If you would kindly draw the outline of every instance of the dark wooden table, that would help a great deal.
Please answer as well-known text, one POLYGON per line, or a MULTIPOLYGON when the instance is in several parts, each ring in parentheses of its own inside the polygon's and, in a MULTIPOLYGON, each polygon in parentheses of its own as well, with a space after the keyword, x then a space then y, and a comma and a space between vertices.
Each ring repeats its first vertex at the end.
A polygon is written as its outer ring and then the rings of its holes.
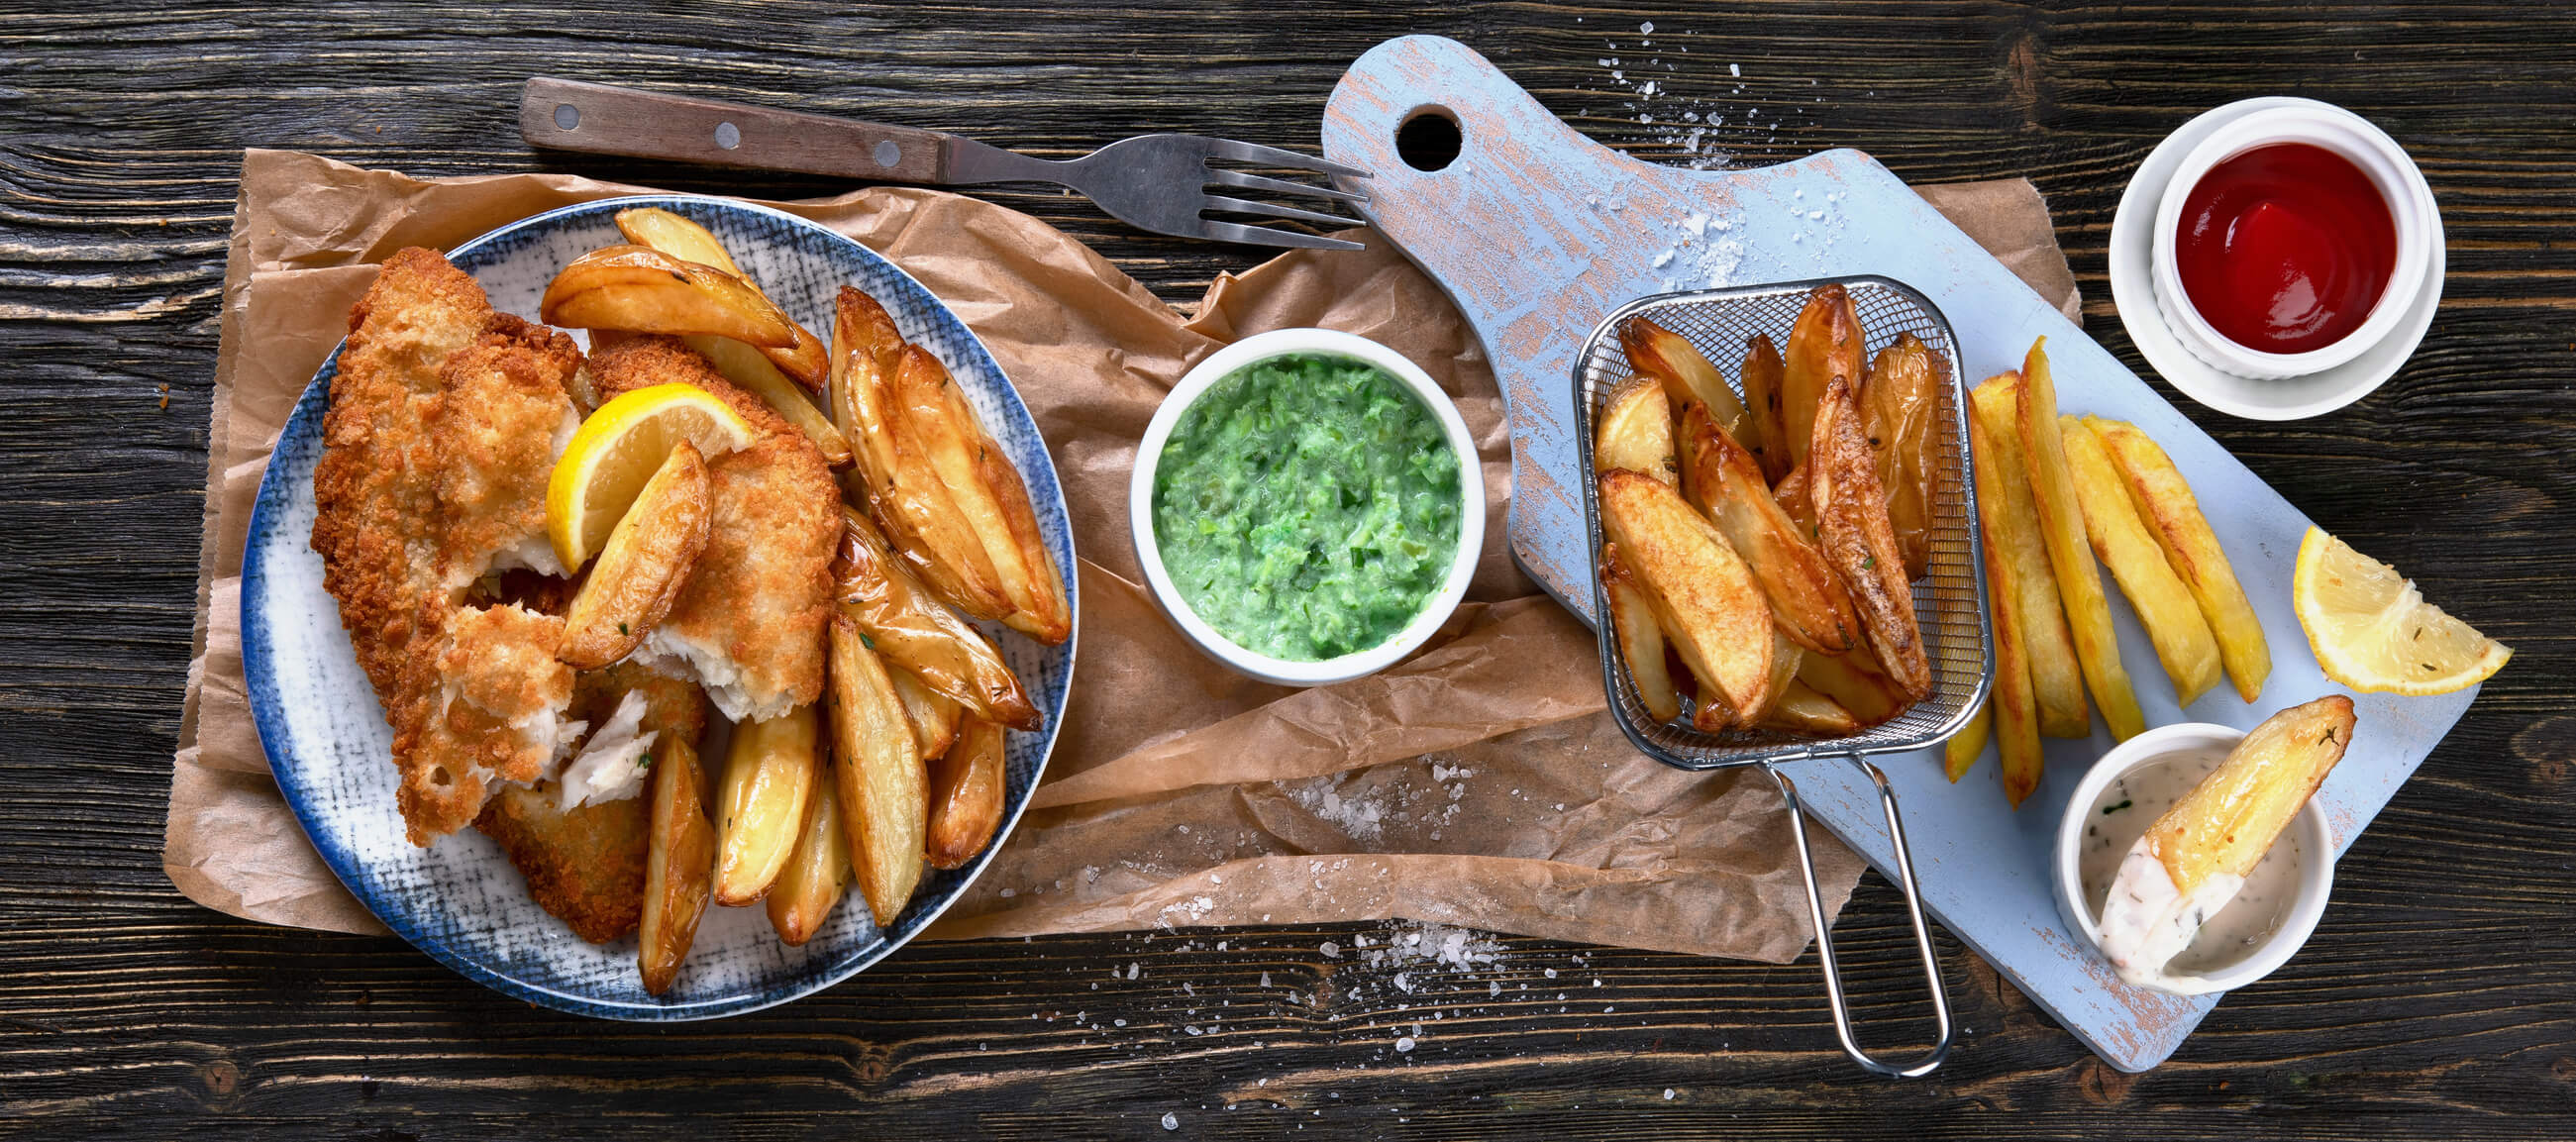
MULTIPOLYGON (((656 17, 589 0, 425 10, 381 0, 338 10, 0 2, 0 1129, 29 1137, 486 1138, 697 1132, 706 1137, 1316 1135, 1790 1137, 2576 1137, 2576 617, 2576 476, 2565 451, 2576 439, 2576 21, 2544 4, 2282 5, 1770 4, 1609 9, 1587 3, 1054 5, 1008 10, 740 2, 656 17), (1136 132, 1197 131, 1306 146, 1342 65, 1386 36, 1441 32, 1476 46, 1593 137, 1649 157, 1686 158, 1681 111, 1724 114, 1699 147, 1747 166, 1857 145, 1916 182, 2027 175, 2049 195, 2097 337, 2145 374, 2107 299, 2104 242, 2122 183, 2159 137, 2197 111, 2246 95, 2296 93, 2341 103, 2381 123, 2417 155, 2446 213, 2451 268, 2439 321, 2408 369, 2354 409, 2278 427, 2184 409, 2327 528, 2397 565, 2519 655, 2341 864, 2336 903, 2305 952, 2274 978, 2227 1001, 2170 1063, 2143 1077, 2111 1072, 1953 941, 1943 948, 1967 1037, 1929 1081, 1868 1080, 1835 1049, 1811 958, 1779 968, 1506 938, 1501 963, 1471 974, 1375 969, 1318 953, 1376 925, 919 945, 825 994, 754 1017, 657 1029, 599 1023, 526 1007, 469 984, 398 941, 308 934, 230 920, 179 897, 157 862, 190 630, 218 288, 241 148, 283 146, 428 175, 552 168, 691 189, 790 197, 835 189, 808 181, 531 154, 514 131, 517 81, 543 72, 936 126, 1055 156, 1136 132), (1399 1054, 1395 1026, 1431 1027, 1399 1054), (1188 1033, 1222 1006, 1221 1033, 1188 1033)), ((1067 197, 996 194, 1081 236, 1172 301, 1261 253, 1138 236, 1067 197)), ((1840 926, 1860 966, 1861 1016, 1884 1024, 1912 1012, 1895 893, 1869 876, 1840 926)))

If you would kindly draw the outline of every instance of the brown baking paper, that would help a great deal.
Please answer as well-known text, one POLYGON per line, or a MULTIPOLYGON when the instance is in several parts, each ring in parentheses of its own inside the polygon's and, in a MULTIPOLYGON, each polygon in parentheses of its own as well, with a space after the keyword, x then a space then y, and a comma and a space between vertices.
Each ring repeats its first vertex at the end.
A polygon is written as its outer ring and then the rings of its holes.
MULTIPOLYGON (((894 260, 954 308, 998 357, 1051 445, 1081 552, 1081 660, 1060 740, 1032 808, 983 877, 931 932, 950 937, 1395 917, 1573 940, 1785 962, 1811 935, 1784 805, 1758 774, 1676 772, 1637 755, 1606 717, 1591 635, 1515 570, 1501 519, 1510 468, 1501 401, 1473 333, 1432 283, 1381 241, 1365 252, 1293 252, 1216 283, 1186 319, 1082 244, 1030 217, 975 199, 922 189, 871 188, 825 201, 773 204, 844 233, 894 260), (1139 587, 1124 505, 1134 446, 1161 397, 1197 359, 1242 335, 1301 324, 1355 331, 1404 352, 1453 395, 1480 444, 1490 496, 1487 542, 1469 599, 1426 650, 1371 678, 1301 692, 1246 680, 1192 651, 1139 587)), ((319 861, 271 781, 247 706, 240 659, 238 570, 250 508, 274 437, 381 260, 405 245, 447 246, 557 205, 645 190, 556 174, 420 180, 285 151, 246 154, 223 298, 200 575, 198 655, 192 664, 168 817, 164 868, 192 900, 250 920, 349 932, 384 931, 319 861)), ((2015 181, 1928 188, 1925 196, 2072 315, 2074 287, 2035 190, 2015 181)), ((1849 851, 1818 835, 1817 859, 1829 906, 1839 910, 1861 868, 1849 851)))

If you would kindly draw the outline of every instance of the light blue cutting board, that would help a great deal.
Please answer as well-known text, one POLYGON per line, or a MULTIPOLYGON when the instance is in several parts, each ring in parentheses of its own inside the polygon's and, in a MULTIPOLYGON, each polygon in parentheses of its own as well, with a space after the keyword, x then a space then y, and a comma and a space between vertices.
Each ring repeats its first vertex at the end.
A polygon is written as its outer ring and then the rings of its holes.
MULTIPOLYGON (((2276 666, 2259 702, 2248 707, 2224 684, 2183 712, 2124 600, 2113 605, 2122 651, 2150 725, 2199 720, 2248 728, 2278 709, 2342 690, 2319 673, 2289 603, 2295 553, 2310 521, 1867 154, 1843 149, 1760 170, 1692 172, 1633 161, 1574 132, 1470 48, 1440 37, 1411 36, 1382 43, 1356 62, 1333 93, 1322 128, 1326 156, 1373 172, 1368 219, 1443 286, 1479 332, 1509 408, 1514 458, 1510 538, 1525 569, 1588 623, 1594 595, 1581 513, 1573 362, 1603 314, 1639 296, 1674 290, 1864 274, 1892 276, 1931 297, 1953 325, 1970 381, 2016 367, 2035 338, 2045 335, 2064 410, 2134 421, 2161 442, 2188 477, 2264 623, 2276 666), (1415 171, 1396 152, 1398 127, 1424 112, 1449 114, 1461 126, 1462 153, 1438 172, 1415 171)), ((2056 913, 2048 870, 2048 852, 2072 785, 2112 742, 2099 728, 2093 741, 2049 741, 2044 782, 2017 813, 2005 807, 1991 750, 1958 786, 1943 780, 1937 751, 1879 759, 1900 793, 1925 902, 1941 922, 2115 1067, 2144 1071, 2168 1057, 2218 1000, 2178 998, 2125 986, 2056 913)), ((2428 700, 2357 694, 2357 741, 2318 795, 2342 851, 2471 704, 2473 691, 2428 700)), ((1813 813, 1883 872, 1893 864, 1872 789, 1850 766, 1818 762, 1794 774, 1813 813)), ((2331 908, 2319 939, 2334 939, 2331 908)))

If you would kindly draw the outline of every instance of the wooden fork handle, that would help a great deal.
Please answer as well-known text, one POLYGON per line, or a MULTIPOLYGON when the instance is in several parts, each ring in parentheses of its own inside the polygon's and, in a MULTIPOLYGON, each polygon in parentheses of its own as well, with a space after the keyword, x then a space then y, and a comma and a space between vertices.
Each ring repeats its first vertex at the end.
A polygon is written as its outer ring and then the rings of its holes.
POLYGON ((538 76, 524 83, 520 113, 523 138, 532 145, 573 151, 813 174, 875 182, 944 183, 949 153, 960 139, 944 133, 538 76))

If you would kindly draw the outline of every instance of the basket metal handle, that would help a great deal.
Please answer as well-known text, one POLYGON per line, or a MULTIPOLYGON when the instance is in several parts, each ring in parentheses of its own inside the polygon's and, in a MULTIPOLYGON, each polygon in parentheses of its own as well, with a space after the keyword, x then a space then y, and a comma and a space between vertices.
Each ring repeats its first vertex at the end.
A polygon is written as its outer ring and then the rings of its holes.
POLYGON ((1773 763, 1762 763, 1787 801, 1825 984, 1838 1038, 1844 1051, 1865 1069, 1888 1077, 1913 1078, 1931 1073, 1945 1058, 1953 1043, 1952 1017, 1924 913, 1894 790, 1883 773, 1857 753, 1843 755, 1872 779, 1878 791, 1895 854, 1896 880, 1902 891, 1936 1014, 1939 1041, 1917 1061, 1902 1065, 1883 1062, 1863 1050, 1857 1042, 1839 973, 1838 962, 1810 851, 1804 815, 1794 782, 1773 763))

